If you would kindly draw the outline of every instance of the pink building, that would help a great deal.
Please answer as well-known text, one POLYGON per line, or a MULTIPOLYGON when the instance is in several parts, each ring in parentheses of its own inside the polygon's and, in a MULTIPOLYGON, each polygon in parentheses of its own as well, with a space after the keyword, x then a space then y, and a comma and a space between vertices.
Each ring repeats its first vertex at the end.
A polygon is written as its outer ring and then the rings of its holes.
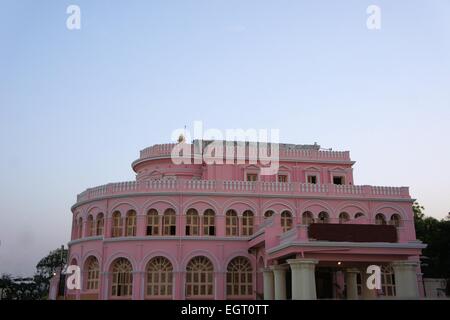
POLYGON ((73 219, 71 240, 69 244, 69 263, 81 267, 82 290, 66 291, 66 299, 340 299, 368 299, 388 297, 417 298, 422 293, 419 256, 425 245, 416 240, 411 198, 407 187, 384 187, 353 184, 353 164, 348 152, 321 150, 319 146, 280 144, 280 164, 278 175, 261 176, 259 164, 217 164, 207 165, 203 163, 174 165, 170 156, 174 144, 153 145, 141 151, 140 156, 131 166, 136 173, 136 181, 113 183, 88 189, 79 195, 72 209, 73 219), (382 271, 382 288, 369 290, 366 285, 368 265, 379 265, 382 271))

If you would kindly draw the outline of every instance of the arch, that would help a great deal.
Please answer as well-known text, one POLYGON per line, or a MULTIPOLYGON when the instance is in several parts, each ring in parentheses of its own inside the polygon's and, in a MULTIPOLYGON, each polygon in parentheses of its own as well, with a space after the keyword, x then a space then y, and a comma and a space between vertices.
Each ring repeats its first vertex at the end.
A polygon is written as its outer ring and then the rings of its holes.
POLYGON ((300 211, 302 212, 307 211, 311 211, 316 217, 320 211, 325 211, 329 214, 330 218, 335 216, 335 212, 331 206, 326 202, 321 200, 309 200, 304 203, 303 204, 300 211), (320 208, 311 209, 315 206, 319 207, 320 208))
POLYGON ((92 214, 88 214, 86 221, 86 233, 87 237, 90 237, 96 235, 95 225, 94 220, 94 218, 92 214))
POLYGON ((213 209, 206 209, 203 213, 202 221, 203 231, 203 235, 208 236, 215 236, 216 234, 215 218, 216 214, 213 209))
POLYGON ((101 212, 96 215, 95 226, 96 224, 95 233, 98 236, 102 236, 104 231, 105 220, 103 212, 101 212))
POLYGON ((318 217, 316 221, 316 223, 323 223, 325 224, 330 222, 330 218, 328 212, 324 211, 320 211, 322 212, 319 212, 318 217))
POLYGON ((85 260, 83 264, 83 273, 85 277, 84 276, 83 287, 87 290, 98 291, 100 286, 100 263, 98 258, 93 255, 89 255, 85 260))
POLYGON ((354 218, 356 219, 360 218, 365 217, 365 214, 362 212, 357 212, 356 214, 355 212, 354 218))
POLYGON ((96 250, 90 249, 92 250, 88 250, 84 255, 81 261, 82 261, 82 265, 84 266, 89 258, 91 257, 95 257, 99 262, 99 265, 102 260, 101 258, 101 254, 96 250))
POLYGON ((350 215, 346 212, 344 211, 339 214, 339 223, 341 224, 348 223, 346 222, 350 221, 350 215))
POLYGON ((162 230, 164 236, 175 236, 176 234, 176 211, 171 208, 169 208, 164 211, 162 225, 163 225, 162 230))
POLYGON ((382 286, 381 290, 381 294, 385 296, 396 296, 395 279, 395 275, 392 266, 388 265, 386 265, 381 267, 381 286, 382 286))
POLYGON ((265 212, 266 210, 270 210, 274 211, 274 213, 278 212, 279 213, 285 210, 289 210, 293 215, 296 211, 294 205, 288 201, 286 200, 280 200, 276 199, 278 200, 270 200, 263 204, 262 208, 262 212, 265 212), (275 207, 279 207, 277 211, 275 207))
POLYGON ((126 258, 122 257, 118 257, 112 261, 111 265, 109 270, 111 275, 110 288, 110 296, 117 298, 131 298, 133 291, 133 267, 131 262, 126 258))
POLYGON ((292 229, 293 223, 293 216, 291 212, 287 210, 286 210, 281 213, 281 223, 282 231, 285 232, 286 232, 292 229))
POLYGON ((345 211, 345 212, 349 213, 350 216, 354 216, 357 212, 361 212, 365 215, 367 215, 370 211, 368 207, 364 204, 359 202, 345 201, 347 202, 342 203, 336 208, 336 212, 341 212, 345 211))
POLYGON ((119 258, 124 258, 131 262, 133 272, 134 271, 140 271, 136 268, 139 266, 135 259, 129 254, 127 252, 123 251, 119 251, 109 256, 109 257, 104 266, 104 269, 102 269, 106 272, 109 272, 112 266, 113 261, 119 258))
POLYGON ((264 219, 266 219, 271 217, 276 213, 272 210, 269 210, 265 211, 264 215, 264 219))
POLYGON ((177 202, 171 201, 168 199, 150 199, 143 203, 142 207, 141 205, 142 210, 142 214, 146 214, 149 210, 154 209, 158 211, 159 212, 163 212, 169 208, 173 209, 177 214, 178 210, 178 207, 176 203, 177 202))
POLYGON ((147 211, 146 216, 146 235, 149 236, 156 236, 160 234, 160 219, 159 212, 155 209, 152 208, 147 211))
POLYGON ((400 215, 403 221, 404 220, 408 220, 407 216, 403 208, 399 206, 392 204, 382 204, 374 209, 373 212, 375 216, 378 213, 382 213, 386 216, 384 217, 390 217, 390 214, 396 213, 400 215), (391 211, 391 213, 388 213, 388 211, 391 211))
POLYGON ((242 224, 241 222, 242 227, 242 231, 241 235, 244 236, 249 236, 253 234, 254 228, 254 215, 253 211, 249 210, 247 210, 243 212, 242 217, 242 224))
POLYGON ((400 227, 402 225, 402 221, 401 216, 397 213, 395 213, 391 215, 390 220, 390 224, 395 226, 396 227, 400 227))
POLYGON ((120 211, 116 210, 112 213, 111 218, 112 216, 111 223, 112 224, 111 231, 111 236, 114 237, 121 237, 123 234, 123 219, 122 214, 120 211))
POLYGON ((192 251, 187 255, 184 257, 180 265, 180 269, 184 271, 186 270, 187 266, 187 265, 191 259, 197 256, 204 256, 210 260, 212 262, 214 269, 215 272, 221 272, 222 270, 221 266, 217 258, 208 251, 206 250, 201 249, 197 249, 192 251))
POLYGON ((233 209, 229 209, 225 214, 225 236, 239 236, 239 218, 237 212, 233 209))
POLYGON ((163 256, 155 256, 148 261, 145 268, 145 297, 171 298, 173 294, 174 281, 173 277, 174 273, 173 274, 174 267, 170 260, 163 256))
POLYGON ((83 218, 80 216, 77 221, 77 238, 79 239, 83 238, 83 218))
POLYGON ((190 259, 186 266, 186 284, 185 291, 187 297, 202 298, 214 298, 214 265, 208 257, 202 255, 200 256, 196 256, 190 259))
POLYGON ((375 216, 375 224, 380 225, 385 225, 387 224, 386 217, 383 213, 377 213, 375 216))
POLYGON ((237 256, 230 261, 227 265, 226 282, 226 291, 227 297, 242 296, 253 296, 253 267, 251 261, 247 257, 243 256, 237 256))
POLYGON ((216 213, 220 212, 220 208, 219 204, 215 201, 211 199, 199 198, 192 198, 183 203, 183 208, 187 208, 186 209, 184 213, 185 215, 187 211, 187 209, 194 207, 195 207, 201 211, 203 211, 207 209, 208 208, 212 208, 216 213), (203 205, 197 206, 195 205, 199 203, 203 203, 203 205))
POLYGON ((79 255, 77 254, 71 254, 68 260, 69 263, 70 261, 70 265, 75 265, 80 266, 79 261, 80 263, 81 259, 79 255))
POLYGON ((155 250, 146 255, 141 261, 139 265, 139 270, 143 270, 145 271, 147 265, 150 260, 158 256, 163 257, 169 260, 173 267, 175 272, 181 271, 179 266, 175 257, 168 252, 161 250, 155 250))
POLYGON ((223 203, 223 211, 225 214, 228 210, 233 209, 239 214, 237 215, 241 215, 241 213, 247 210, 250 210, 254 212, 258 212, 258 206, 255 202, 248 199, 242 198, 231 198, 223 203))
MULTIPOLYGON (((112 205, 109 211, 111 213, 117 211, 121 212, 122 215, 125 215, 128 211, 133 210, 137 212, 139 211, 138 208, 138 207, 134 202, 130 201, 124 201, 121 199, 120 198, 121 202, 118 202, 112 205)), ((124 218, 125 218, 125 216, 121 216, 124 218)))
POLYGON ((185 218, 186 218, 185 233, 186 236, 199 236, 200 234, 200 218, 199 214, 197 210, 193 208, 191 208, 187 210, 185 218))
POLYGON ((126 213, 125 228, 125 236, 129 237, 133 237, 136 236, 137 226, 137 213, 135 210, 131 209, 126 213))
POLYGON ((310 224, 314 223, 314 217, 313 213, 309 211, 306 211, 302 213, 302 224, 305 225, 310 225, 310 224))
POLYGON ((92 214, 94 218, 95 220, 96 218, 96 216, 100 213, 106 212, 106 208, 99 208, 101 207, 96 204, 93 204, 86 210, 87 214, 92 214))

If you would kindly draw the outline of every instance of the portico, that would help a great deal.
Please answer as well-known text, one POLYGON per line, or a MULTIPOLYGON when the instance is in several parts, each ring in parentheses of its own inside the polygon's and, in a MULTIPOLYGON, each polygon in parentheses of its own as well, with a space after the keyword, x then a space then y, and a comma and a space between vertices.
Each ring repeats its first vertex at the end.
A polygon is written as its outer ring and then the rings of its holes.
MULTIPOLYGON (((415 299, 419 298, 419 291, 417 283, 417 262, 406 260, 399 260, 385 265, 383 270, 393 270, 392 274, 383 273, 382 276, 383 285, 381 289, 369 289, 366 284, 367 280, 370 275, 366 273, 366 267, 357 266, 338 268, 333 269, 321 267, 326 270, 332 270, 330 277, 334 279, 331 285, 342 289, 343 295, 341 296, 334 294, 330 299, 364 300, 379 299, 384 299, 390 297, 398 299, 415 299), (388 288, 392 288, 392 295, 391 291, 387 292, 388 288)), ((286 300, 288 296, 293 300, 312 300, 320 298, 317 291, 321 289, 316 282, 318 271, 319 260, 310 258, 299 258, 295 259, 287 259, 285 264, 273 265, 263 270, 264 280, 264 300, 286 300), (290 285, 286 286, 288 281, 290 281, 290 285)))

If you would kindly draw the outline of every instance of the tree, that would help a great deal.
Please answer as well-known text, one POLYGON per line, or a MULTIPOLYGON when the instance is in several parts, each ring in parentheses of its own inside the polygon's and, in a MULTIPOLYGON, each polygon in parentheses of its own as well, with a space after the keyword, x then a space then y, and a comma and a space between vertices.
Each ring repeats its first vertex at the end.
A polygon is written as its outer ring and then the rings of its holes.
POLYGON ((423 258, 422 271, 425 277, 445 278, 450 279, 450 220, 446 219, 438 220, 432 217, 426 217, 424 213, 424 207, 415 202, 413 205, 414 217, 416 233, 416 237, 428 245, 423 251, 423 258))
POLYGON ((67 249, 60 248, 50 252, 47 256, 41 259, 38 263, 36 267, 37 271, 36 272, 36 276, 40 277, 44 280, 47 279, 49 281, 58 268, 66 264, 67 258, 67 253, 68 253, 67 249))
POLYGON ((0 299, 13 300, 38 300, 47 298, 49 289, 49 283, 51 278, 57 270, 57 268, 61 267, 67 262, 67 250, 62 247, 62 248, 51 251, 48 255, 39 261, 36 267, 36 272, 34 276, 25 278, 21 277, 15 277, 5 274, 0 277, 0 299))

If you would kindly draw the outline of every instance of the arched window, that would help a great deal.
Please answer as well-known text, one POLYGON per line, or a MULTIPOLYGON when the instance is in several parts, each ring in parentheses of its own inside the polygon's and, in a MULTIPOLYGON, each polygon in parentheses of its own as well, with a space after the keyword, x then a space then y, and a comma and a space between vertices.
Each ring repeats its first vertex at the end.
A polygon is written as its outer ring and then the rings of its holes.
POLYGON ((112 297, 131 297, 132 293, 132 281, 133 283, 132 267, 131 263, 125 258, 118 258, 113 262, 112 266, 112 270, 111 293, 112 297))
POLYGON ((320 212, 318 216, 318 221, 316 222, 321 223, 329 223, 329 216, 327 212, 321 211, 323 212, 320 212))
POLYGON ((98 213, 96 219, 96 235, 99 236, 103 235, 104 225, 104 217, 103 213, 98 213))
POLYGON ((401 225, 401 218, 399 214, 393 214, 390 219, 390 224, 395 226, 396 227, 400 227, 401 225))
POLYGON ((266 219, 273 216, 274 215, 274 211, 270 210, 266 211, 264 214, 264 218, 266 219))
POLYGON ((394 296, 396 295, 395 286, 395 278, 393 270, 391 266, 382 266, 381 269, 381 279, 382 291, 382 295, 387 296, 394 296))
POLYGON ((81 216, 78 220, 78 238, 82 238, 83 236, 83 220, 81 216))
POLYGON ((232 260, 228 265, 227 270, 227 297, 238 296, 249 296, 253 294, 253 273, 250 261, 244 257, 237 257, 232 260))
POLYGON ((349 214, 346 212, 341 212, 339 215, 339 223, 342 224, 343 224, 349 221, 350 219, 349 214))
POLYGON ((127 212, 126 219, 126 232, 125 236, 136 236, 136 220, 137 216, 136 211, 132 210, 131 210, 127 212))
POLYGON ((146 280, 147 278, 146 295, 149 296, 157 297, 161 298, 164 297, 169 298, 172 296, 173 268, 172 264, 167 258, 163 257, 155 257, 148 262, 146 271, 147 275, 146 280))
POLYGON ((386 225, 386 220, 384 215, 380 213, 378 213, 375 217, 375 224, 378 225, 386 225))
POLYGON ((170 235, 175 236, 176 234, 176 215, 174 210, 172 209, 168 209, 164 212, 163 221, 163 235, 170 235))
POLYGON ((226 213, 226 236, 238 236, 238 216, 235 210, 228 210, 226 213))
POLYGON ((159 216, 157 210, 153 209, 150 209, 147 214, 147 222, 146 235, 150 236, 153 235, 159 235, 159 216))
POLYGON ((122 230, 123 228, 122 223, 122 219, 121 214, 119 211, 115 211, 112 216, 112 224, 113 222, 112 231, 112 237, 121 237, 122 235, 122 230))
POLYGON ((189 209, 186 214, 186 227, 185 225, 186 230, 185 234, 188 236, 197 236, 199 235, 200 225, 200 219, 197 210, 193 209, 189 209))
POLYGON ((187 298, 213 298, 213 292, 214 270, 213 265, 209 259, 203 256, 198 256, 191 259, 187 266, 186 271, 186 294, 187 298))
POLYGON ((282 231, 284 232, 288 231, 292 229, 292 225, 293 221, 292 218, 292 214, 288 211, 283 211, 281 214, 281 223, 282 231))
POLYGON ((315 222, 314 221, 314 220, 312 212, 308 211, 304 212, 303 211, 302 218, 302 224, 305 225, 309 225, 315 222))
POLYGON ((87 220, 87 236, 90 237, 94 235, 95 235, 95 226, 93 218, 94 217, 90 214, 89 213, 87 220))
POLYGON ((215 212, 211 209, 207 209, 203 214, 203 235, 208 236, 214 236, 215 234, 215 212))
POLYGON ((242 235, 245 236, 249 236, 253 234, 253 230, 254 218, 253 212, 249 210, 247 210, 243 213, 242 220, 242 235))
POLYGON ((99 288, 99 279, 100 271, 99 264, 97 258, 96 258, 92 256, 87 259, 85 266, 86 274, 86 289, 89 290, 98 290, 99 288))
POLYGON ((364 214, 361 212, 359 212, 355 214, 355 219, 357 219, 361 217, 364 217, 364 214))

